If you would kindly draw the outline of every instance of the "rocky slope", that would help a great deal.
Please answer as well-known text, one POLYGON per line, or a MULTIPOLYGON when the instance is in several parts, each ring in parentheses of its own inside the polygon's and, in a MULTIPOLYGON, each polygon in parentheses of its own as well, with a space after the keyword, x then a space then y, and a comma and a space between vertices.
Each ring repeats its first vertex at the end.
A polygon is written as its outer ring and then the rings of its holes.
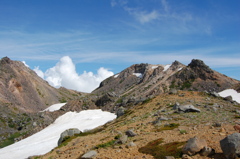
POLYGON ((43 110, 53 104, 62 102, 66 102, 71 99, 77 99, 84 94, 64 88, 60 88, 58 89, 54 88, 41 78, 33 71, 27 67, 20 61, 14 61, 8 58, 9 57, 5 57, 0 60, 0 147, 2 147, 1 143, 9 139, 12 142, 13 139, 21 136, 26 136, 40 130, 44 127, 51 123, 55 119, 50 115, 45 115, 48 113, 39 113, 39 111, 43 110))
POLYGON ((125 112, 125 114, 114 121, 87 133, 84 133, 69 139, 61 145, 45 155, 31 157, 33 158, 46 159, 51 158, 60 159, 67 158, 80 159, 87 152, 91 150, 95 151, 96 156, 92 159, 120 159, 124 158, 131 159, 152 158, 165 159, 165 156, 174 156, 174 158, 182 158, 182 149, 184 144, 191 138, 196 136, 206 141, 207 146, 215 150, 214 154, 210 156, 202 156, 198 153, 188 158, 189 159, 206 159, 210 158, 225 159, 223 152, 220 146, 220 141, 227 136, 236 132, 238 132, 233 128, 234 124, 239 123, 239 109, 240 105, 231 101, 228 101, 220 97, 213 96, 209 93, 192 91, 177 91, 176 94, 163 93, 148 101, 137 105, 125 112), (192 105, 200 111, 198 112, 182 112, 176 109, 178 105, 182 106, 187 105, 192 105))

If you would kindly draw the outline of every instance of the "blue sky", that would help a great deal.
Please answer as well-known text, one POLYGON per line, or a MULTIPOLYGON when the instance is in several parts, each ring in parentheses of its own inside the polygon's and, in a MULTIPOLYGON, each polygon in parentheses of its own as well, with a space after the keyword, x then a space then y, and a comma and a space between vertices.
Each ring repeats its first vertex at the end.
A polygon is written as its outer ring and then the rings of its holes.
POLYGON ((234 78, 240 80, 240 9, 240 0, 234 0, 229 1, 225 0, 143 0, 54 0, 0 0, 0 57, 7 56, 14 60, 18 60, 25 61, 33 69, 36 65, 44 72, 50 68, 54 67, 62 57, 69 56, 72 60, 76 68, 76 72, 81 75, 84 71, 96 73, 100 67, 106 68, 114 73, 117 73, 129 66, 136 63, 169 64, 177 60, 187 65, 193 59, 201 59, 208 65, 215 70, 234 78))

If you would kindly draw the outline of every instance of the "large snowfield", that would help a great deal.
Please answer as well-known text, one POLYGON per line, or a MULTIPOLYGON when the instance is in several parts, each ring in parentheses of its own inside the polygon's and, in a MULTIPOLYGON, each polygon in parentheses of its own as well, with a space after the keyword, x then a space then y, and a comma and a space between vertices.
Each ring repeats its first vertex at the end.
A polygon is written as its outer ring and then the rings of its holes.
POLYGON ((221 97, 225 97, 230 96, 233 98, 231 99, 237 102, 240 103, 240 92, 239 94, 236 90, 232 89, 227 89, 223 91, 218 93, 221 97))
POLYGON ((50 125, 41 131, 29 137, 11 145, 0 149, 0 159, 24 159, 34 155, 41 155, 46 153, 50 151, 57 146, 57 143, 61 133, 67 129, 72 128, 77 128, 81 131, 92 129, 104 124, 107 122, 112 120, 116 118, 116 115, 108 112, 103 111, 98 109, 99 110, 87 110, 79 112, 80 113, 74 112, 68 112, 56 119, 54 123, 50 125))

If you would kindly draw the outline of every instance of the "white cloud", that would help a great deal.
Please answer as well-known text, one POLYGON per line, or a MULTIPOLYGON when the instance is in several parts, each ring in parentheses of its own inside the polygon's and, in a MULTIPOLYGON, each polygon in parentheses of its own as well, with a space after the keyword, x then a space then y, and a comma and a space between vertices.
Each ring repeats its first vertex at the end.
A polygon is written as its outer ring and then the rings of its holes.
POLYGON ((114 0, 111 1, 111 6, 114 7, 117 5, 117 2, 114 0))
POLYGON ((150 12, 144 11, 134 8, 130 8, 126 6, 124 6, 124 10, 128 12, 130 15, 134 16, 134 18, 138 21, 143 24, 149 22, 153 20, 158 19, 159 15, 159 13, 155 10, 154 10, 150 12))
POLYGON ((27 67, 29 67, 29 65, 27 65, 25 61, 22 61, 23 64, 27 67))
POLYGON ((168 12, 169 11, 169 7, 167 1, 165 0, 161 0, 161 4, 162 4, 165 12, 168 12))
POLYGON ((38 76, 44 79, 44 74, 39 68, 39 66, 38 66, 33 69, 37 74, 38 76))
POLYGON ((144 11, 140 12, 134 12, 134 15, 139 22, 143 24, 149 22, 153 20, 158 19, 159 15, 157 11, 153 10, 152 12, 148 13, 144 11))
MULTIPOLYGON (((83 92, 90 92, 92 91, 99 86, 100 82, 109 77, 113 75, 114 75, 114 73, 102 67, 98 69, 97 75, 92 72, 88 72, 84 71, 84 73, 80 75, 77 74, 76 69, 74 64, 69 56, 65 56, 60 59, 60 60, 55 66, 47 70, 44 74, 45 80, 49 82, 49 84, 57 88, 62 86, 70 89, 77 90, 83 92)), ((41 71, 38 67, 34 69, 40 77, 42 76, 41 71)))

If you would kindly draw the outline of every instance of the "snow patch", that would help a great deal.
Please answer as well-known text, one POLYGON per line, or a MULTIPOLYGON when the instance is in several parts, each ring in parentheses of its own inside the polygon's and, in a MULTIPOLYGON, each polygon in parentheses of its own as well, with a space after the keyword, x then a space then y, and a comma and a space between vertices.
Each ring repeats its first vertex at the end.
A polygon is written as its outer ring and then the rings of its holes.
POLYGON ((152 66, 152 69, 155 69, 159 66, 152 66))
POLYGON ((57 143, 61 133, 67 129, 72 128, 77 128, 81 131, 92 129, 104 124, 107 122, 112 120, 116 118, 116 115, 112 113, 103 111, 98 109, 99 110, 87 110, 79 112, 80 113, 74 112, 68 112, 61 116, 56 119, 54 123, 50 125, 41 131, 29 137, 11 145, 0 149, 0 158, 3 159, 24 159, 30 156, 37 155, 42 155, 50 151, 57 146, 57 143))
POLYGON ((234 100, 239 103, 240 103, 240 92, 239 94, 236 90, 232 89, 227 89, 223 91, 218 93, 221 97, 224 97, 231 96, 233 100, 234 100))
POLYGON ((164 71, 163 69, 164 72, 168 70, 169 69, 171 65, 169 64, 164 66, 164 71))
POLYGON ((182 67, 178 69, 178 71, 182 70, 182 67))
POLYGON ((138 77, 138 78, 142 78, 143 77, 142 73, 134 73, 132 74, 138 77))
POLYGON ((45 111, 47 111, 51 112, 59 110, 60 108, 66 104, 67 103, 57 103, 59 104, 54 104, 44 110, 43 109, 43 113, 45 111))
POLYGON ((117 74, 113 76, 115 77, 113 78, 117 78, 119 75, 119 74, 117 74))

